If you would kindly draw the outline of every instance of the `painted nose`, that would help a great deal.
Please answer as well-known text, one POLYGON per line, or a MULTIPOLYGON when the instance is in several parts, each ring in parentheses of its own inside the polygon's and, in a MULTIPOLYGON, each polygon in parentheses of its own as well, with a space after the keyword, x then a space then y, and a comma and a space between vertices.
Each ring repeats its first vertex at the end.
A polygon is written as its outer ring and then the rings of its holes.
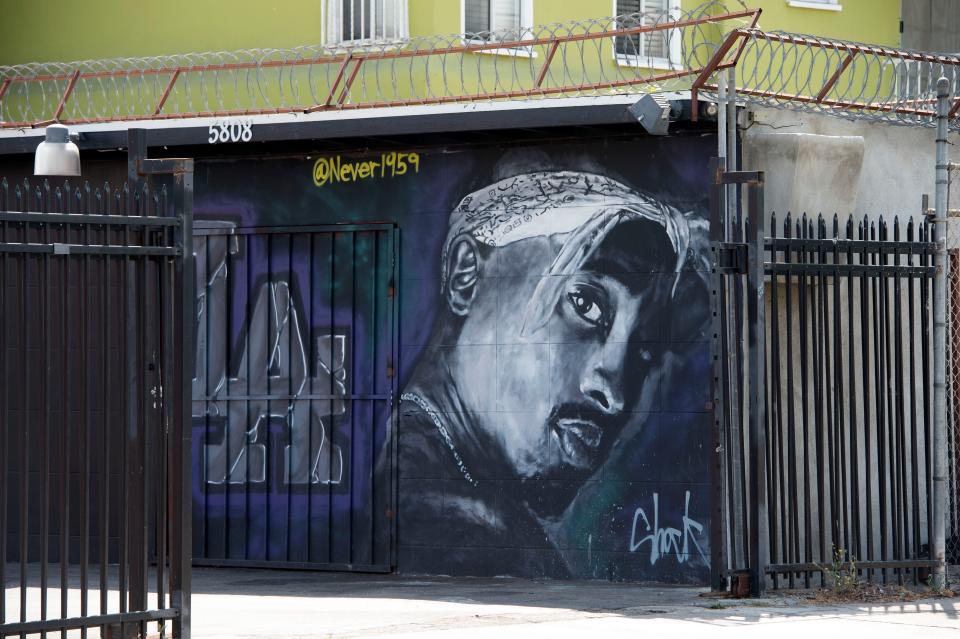
POLYGON ((588 367, 584 374, 580 384, 580 390, 591 407, 607 415, 615 415, 621 413, 624 409, 624 402, 622 384, 627 343, 615 343, 606 345, 598 355, 598 360, 588 367))

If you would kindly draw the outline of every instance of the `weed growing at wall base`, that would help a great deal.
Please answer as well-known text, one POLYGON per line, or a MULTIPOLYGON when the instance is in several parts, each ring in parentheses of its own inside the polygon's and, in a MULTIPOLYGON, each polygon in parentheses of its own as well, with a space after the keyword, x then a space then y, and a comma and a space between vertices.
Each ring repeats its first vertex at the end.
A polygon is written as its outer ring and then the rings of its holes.
POLYGON ((855 558, 842 548, 833 547, 832 560, 829 566, 824 566, 817 564, 826 576, 834 595, 841 597, 849 597, 857 592, 861 584, 855 558))

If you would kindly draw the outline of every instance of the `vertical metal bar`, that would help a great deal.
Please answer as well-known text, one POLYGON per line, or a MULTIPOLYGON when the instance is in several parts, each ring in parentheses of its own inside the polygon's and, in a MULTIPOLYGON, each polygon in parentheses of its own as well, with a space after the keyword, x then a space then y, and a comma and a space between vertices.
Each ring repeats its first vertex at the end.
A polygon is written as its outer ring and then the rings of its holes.
POLYGON ((727 381, 729 368, 726 364, 726 350, 723 345, 724 331, 722 325, 726 310, 723 301, 723 285, 724 275, 719 272, 718 254, 720 244, 724 239, 724 229, 722 214, 723 185, 719 184, 719 175, 724 169, 724 158, 712 157, 709 170, 712 181, 710 187, 710 211, 709 230, 711 245, 711 360, 712 364, 711 389, 714 444, 715 457, 711 466, 711 481, 713 486, 711 514, 711 588, 716 591, 723 590, 725 584, 724 569, 728 567, 724 556, 726 548, 723 542, 724 520, 724 495, 729 487, 724 479, 723 459, 730 454, 729 447, 725 450, 724 434, 730 426, 725 421, 725 405, 723 388, 727 381))
MULTIPOLYGON (((139 273, 139 293, 137 298, 139 367, 142 381, 139 390, 140 407, 136 463, 139 482, 136 486, 139 504, 138 509, 139 518, 135 520, 137 544, 136 571, 140 578, 137 591, 138 610, 148 610, 149 539, 150 507, 152 468, 151 458, 160 452, 151 450, 153 429, 152 394, 157 393, 151 369, 156 369, 153 360, 153 339, 155 328, 155 310, 152 303, 152 295, 156 289, 150 282, 151 268, 151 258, 146 256, 137 260, 139 273)), ((149 215, 150 194, 143 190, 141 215, 149 215)), ((141 231, 141 245, 149 245, 148 230, 141 231)), ((146 622, 141 622, 141 634, 146 637, 146 622)))
MULTIPOLYGON (((80 489, 81 493, 80 504, 81 509, 80 518, 81 537, 80 544, 80 614, 83 618, 89 615, 89 586, 88 582, 89 561, 91 469, 90 451, 91 447, 91 419, 92 409, 90 377, 92 373, 90 365, 89 353, 92 340, 90 333, 90 313, 93 306, 90 267, 91 256, 88 254, 84 256, 83 268, 79 294, 81 298, 80 342, 81 356, 79 373, 81 377, 81 400, 80 421, 82 425, 81 476, 80 489)), ((90 188, 87 183, 84 188, 87 195, 84 199, 86 206, 81 208, 81 212, 91 213, 90 188)), ((91 225, 85 225, 83 243, 88 246, 91 244, 91 225)), ((86 639, 88 631, 85 627, 81 632, 81 638, 86 639)))
MULTIPOLYGON (((168 541, 170 533, 169 469, 170 457, 170 440, 172 419, 169 381, 173 372, 172 352, 171 311, 174 307, 172 299, 172 260, 177 259, 170 256, 158 260, 156 274, 158 311, 157 338, 159 342, 157 351, 158 371, 157 379, 159 410, 158 415, 158 435, 157 440, 160 450, 160 459, 157 465, 156 492, 156 521, 153 527, 156 536, 155 549, 157 567, 156 578, 157 588, 156 597, 158 609, 170 608, 166 581, 169 577, 168 541)), ((161 216, 170 216, 168 188, 164 185, 154 215, 161 216)), ((173 227, 162 230, 163 246, 175 246, 173 227)), ((168 622, 163 620, 157 624, 159 639, 166 639, 168 622)))
MULTIPOLYGON (((768 390, 770 414, 767 429, 769 436, 770 454, 768 458, 768 466, 771 480, 768 485, 769 509, 778 516, 770 519, 770 555, 772 563, 785 563, 785 550, 787 546, 787 521, 784 484, 785 484, 783 446, 782 400, 780 370, 782 363, 780 359, 779 293, 779 275, 776 268, 779 250, 777 239, 777 221, 776 214, 772 212, 770 224, 771 259, 770 276, 770 335, 771 343, 768 366, 764 369, 771 386, 768 390)), ((779 574, 772 575, 774 589, 779 588, 779 574)))
MULTIPOLYGON (((102 433, 103 437, 101 469, 102 477, 101 510, 99 558, 100 615, 108 613, 108 579, 110 520, 110 497, 109 493, 111 468, 110 443, 110 431, 112 412, 109 401, 111 382, 111 363, 112 357, 108 347, 108 337, 112 328, 110 296, 110 256, 105 254, 101 256, 102 266, 102 283, 101 300, 102 310, 101 333, 101 371, 102 433)), ((111 208, 112 196, 110 189, 106 185, 104 196, 105 202, 101 199, 102 212, 109 212, 111 208)), ((108 247, 111 242, 109 226, 104 225, 102 229, 102 243, 108 247)))
MULTIPOLYGON (((8 310, 14 305, 7 306, 7 279, 10 272, 8 253, 4 252, 0 264, 0 331, 0 395, 2 395, 2 406, 0 406, 0 584, 3 584, 3 592, 0 598, 0 626, 6 622, 7 612, 6 600, 7 588, 7 548, 8 526, 7 520, 9 473, 7 462, 7 453, 9 449, 9 431, 12 426, 10 418, 10 408, 12 380, 8 372, 8 355, 7 334, 13 334, 13 328, 9 326, 8 310)), ((8 181, 4 178, 0 178, 0 210, 9 210, 8 197, 8 181)), ((7 221, 0 224, 0 243, 9 242, 7 221)), ((21 317, 26 310, 21 308, 21 317)), ((27 456, 21 453, 21 459, 27 456)))
MULTIPOLYGON (((800 360, 803 469, 804 511, 805 532, 804 537, 804 557, 807 562, 813 561, 812 503, 810 469, 810 416, 808 355, 814 350, 808 339, 808 300, 811 296, 808 290, 809 277, 802 273, 799 277, 798 303, 799 309, 799 348, 800 360)), ((799 221, 798 236, 806 240, 810 237, 808 220, 805 212, 799 221)), ((798 260, 806 265, 810 263, 810 252, 806 249, 802 249, 798 260)), ((804 586, 810 588, 810 572, 804 572, 804 586)))
MULTIPOLYGON (((813 343, 812 362, 814 405, 813 413, 814 421, 814 458, 816 467, 815 476, 816 497, 818 516, 817 525, 819 562, 827 561, 829 557, 826 545, 826 522, 825 515, 827 500, 824 495, 824 488, 827 483, 827 470, 824 466, 824 446, 823 437, 825 429, 824 408, 824 380, 822 372, 825 368, 824 355, 823 304, 825 297, 825 279, 823 273, 824 258, 821 246, 811 252, 811 257, 817 268, 817 275, 812 277, 813 292, 811 296, 811 335, 813 343)), ((815 222, 811 219, 810 238, 823 239, 823 230, 822 215, 818 215, 815 222), (815 223, 816 230, 812 229, 815 223)), ((825 585, 824 576, 821 571, 821 586, 825 585)))
MULTIPOLYGON (((894 381, 896 402, 895 411, 895 424, 898 473, 896 477, 898 485, 898 526, 900 530, 900 542, 893 558, 897 559, 909 558, 908 549, 910 545, 910 529, 907 508, 909 497, 907 490, 906 463, 905 418, 904 413, 905 395, 902 328, 902 300, 901 277, 895 274, 893 278, 893 306, 895 369, 894 381)), ((899 267, 901 260, 899 248, 901 242, 899 217, 895 216, 893 223, 893 236, 895 244, 893 250, 893 264, 899 267)), ((901 570, 900 577, 902 582, 903 574, 901 570)))
MULTIPOLYGON (((847 324, 847 376, 849 387, 847 391, 848 409, 849 460, 851 465, 850 496, 851 536, 846 545, 854 560, 862 560, 860 524, 860 452, 858 435, 856 377, 855 336, 854 311, 859 305, 855 300, 854 284, 855 276, 851 273, 846 276, 847 292, 846 312, 847 324)), ((854 241, 853 220, 852 214, 846 221, 846 240, 854 241)), ((846 259, 847 265, 854 265, 855 261, 852 245, 848 245, 846 259)))
MULTIPOLYGON (((863 420, 865 471, 865 518, 866 526, 865 549, 865 557, 869 562, 873 557, 874 540, 873 527, 873 448, 870 435, 872 430, 871 409, 871 347, 871 332, 871 325, 876 319, 874 314, 869 311, 873 308, 871 279, 864 271, 860 278, 860 296, 859 300, 860 316, 861 349, 862 359, 861 365, 863 393, 863 400, 862 404, 863 420)), ((869 224, 866 215, 858 226, 858 239, 867 241, 869 224)), ((860 265, 865 266, 869 265, 870 260, 868 247, 864 243, 860 257, 860 265)), ((869 569, 866 573, 867 580, 872 577, 872 573, 869 569)))
MULTIPOLYGON (((266 283, 268 294, 267 312, 268 316, 267 327, 263 337, 265 353, 266 371, 256 373, 264 375, 266 386, 266 393, 269 397, 274 392, 274 385, 270 373, 272 348, 271 337, 275 330, 279 340, 279 319, 276 315, 280 312, 276 307, 276 297, 274 293, 275 277, 273 263, 273 236, 269 234, 265 236, 266 252, 267 276, 266 283)), ((265 466, 266 470, 265 487, 264 540, 265 556, 268 561, 273 559, 271 551, 273 516, 272 484, 277 483, 272 479, 275 475, 273 464, 276 459, 273 442, 274 438, 270 436, 270 424, 268 420, 264 422, 266 433, 266 457, 265 466)), ((266 399, 266 415, 272 414, 273 400, 266 399)))
MULTIPOLYGON (((390 286, 395 290, 390 307, 391 353, 390 364, 394 373, 390 380, 391 408, 399 401, 398 379, 399 349, 399 325, 400 321, 399 312, 400 297, 399 262, 400 230, 394 227, 390 234, 391 263, 390 272, 390 286)), ((390 502, 389 506, 391 515, 390 538, 390 547, 391 569, 397 566, 397 529, 398 477, 397 410, 390 410, 390 417, 388 439, 392 442, 390 480, 390 502)))
MULTIPOLYGON (((727 100, 724 106, 726 113, 726 144, 727 170, 738 170, 740 166, 738 151, 738 135, 737 120, 736 67, 731 67, 726 71, 727 81, 727 100)), ((736 214, 739 206, 740 186, 732 183, 727 189, 727 213, 728 217, 736 214)))
POLYGON ((179 261, 180 315, 178 326, 180 347, 178 355, 177 372, 180 376, 176 403, 179 408, 175 433, 177 437, 175 452, 178 461, 179 481, 172 501, 179 510, 173 517, 180 525, 175 529, 174 586, 172 605, 180 611, 173 625, 173 635, 179 639, 190 639, 191 595, 191 545, 192 541, 191 512, 192 453, 190 428, 192 416, 191 401, 194 353, 193 335, 195 294, 194 266, 192 246, 193 204, 193 163, 188 159, 182 171, 174 174, 174 213, 180 215, 181 221, 179 244, 182 254, 179 261))
MULTIPOLYGON (((211 374, 210 349, 210 341, 214 331, 211 330, 211 294, 212 290, 211 281, 211 249, 212 237, 202 235, 201 240, 204 246, 202 264, 196 264, 196 268, 201 269, 199 286, 203 288, 203 321, 204 341, 203 352, 198 354, 202 357, 202 380, 200 371, 196 371, 195 375, 200 386, 204 397, 212 396, 210 380, 211 374)), ((212 556, 209 519, 210 515, 208 491, 204 489, 204 519, 202 548, 205 556, 212 556)), ((232 462, 231 456, 229 423, 224 427, 224 448, 226 452, 224 487, 229 486, 232 462)), ((204 433, 210 432, 211 420, 210 410, 203 410, 204 433)), ((204 402, 205 409, 210 405, 204 402)), ((221 547, 225 549, 226 543, 221 547)))
POLYGON ((758 183, 749 187, 748 194, 748 239, 748 312, 750 320, 748 324, 748 348, 750 360, 750 412, 749 416, 751 481, 750 488, 752 505, 750 542, 751 548, 751 594, 760 595, 765 589, 764 571, 767 558, 764 542, 768 518, 765 480, 765 436, 766 420, 764 399, 766 395, 764 375, 765 363, 764 243, 763 173, 759 172, 758 183))
MULTIPOLYGON (((829 263, 828 251, 821 245, 819 257, 821 315, 820 316, 821 343, 823 348, 821 362, 823 379, 822 386, 822 399, 824 403, 824 442, 826 447, 825 458, 827 473, 823 477, 829 497, 829 526, 830 554, 823 560, 829 562, 834 551, 838 548, 839 534, 838 529, 837 474, 839 470, 836 457, 835 441, 836 425, 835 419, 833 363, 834 340, 830 329, 832 312, 831 296, 828 290, 831 286, 831 274, 827 267, 829 263)), ((827 223, 821 214, 818 218, 818 238, 828 239, 827 223)))
MULTIPOLYGON (((118 554, 119 612, 126 613, 129 609, 128 587, 130 540, 129 520, 130 522, 129 433, 131 423, 130 414, 134 384, 135 371, 131 363, 131 358, 129 333, 131 320, 130 313, 130 256, 124 256, 118 265, 118 293, 119 301, 117 311, 122 338, 119 342, 120 357, 118 367, 121 383, 119 421, 121 427, 117 444, 120 452, 120 488, 118 554)), ((123 200, 119 213, 129 216, 133 206, 131 188, 135 192, 135 186, 128 181, 123 185, 123 200)), ((122 245, 130 246, 129 227, 122 229, 122 245)), ((127 625, 121 621, 119 627, 121 638, 126 639, 127 625)))
MULTIPOLYGON (((889 401, 887 396, 888 370, 888 347, 886 278, 882 271, 876 278, 876 302, 875 313, 877 317, 875 327, 878 336, 877 343, 878 354, 876 382, 877 386, 878 416, 877 424, 879 496, 880 534, 880 551, 877 557, 882 560, 888 559, 887 549, 890 530, 888 496, 891 488, 888 483, 890 474, 888 466, 888 430, 887 426, 889 401)), ((885 238, 885 221, 881 218, 878 223, 877 235, 881 243, 885 238)), ((886 260, 880 248, 875 252, 875 263, 885 265, 886 260)), ((887 583, 888 570, 884 568, 881 572, 883 582, 887 583)))
MULTIPOLYGON (((165 591, 165 570, 167 579, 171 578, 176 567, 171 564, 170 550, 167 544, 174 534, 175 515, 172 511, 172 499, 174 493, 171 489, 171 483, 176 474, 170 470, 173 462, 171 438, 174 434, 174 426, 177 416, 174 412, 174 398, 178 372, 175 366, 175 338, 174 329, 177 318, 176 284, 175 277, 176 259, 168 258, 163 263, 163 270, 161 283, 162 311, 163 322, 162 329, 162 346, 160 350, 163 359, 161 385, 161 392, 163 412, 163 446, 162 475, 159 482, 161 509, 161 516, 158 520, 157 532, 159 536, 158 565, 158 607, 165 608, 169 606, 168 599, 169 590, 165 591)), ((164 206, 160 214, 169 215, 166 198, 164 198, 164 206)), ((161 631, 167 630, 165 621, 161 626, 161 631)))
MULTIPOLYGON (((787 408, 787 450, 790 509, 789 514, 789 526, 792 537, 789 560, 793 563, 800 563, 799 498, 797 483, 797 462, 798 456, 796 442, 796 401, 794 401, 794 365, 793 348, 794 342, 793 277, 788 270, 786 277, 785 305, 786 319, 786 338, 787 408)), ((792 216, 788 213, 784 222, 784 237, 788 239, 792 238, 792 216)), ((785 263, 791 264, 793 250, 788 246, 784 252, 785 263)), ((789 588, 795 588, 795 573, 789 573, 789 588)))
MULTIPOLYGON (((333 343, 335 331, 337 288, 336 284, 337 270, 336 254, 337 233, 330 233, 329 292, 330 303, 328 324, 331 343, 333 343)), ((332 483, 327 483, 327 516, 328 534, 327 539, 328 543, 327 553, 328 561, 334 562, 334 536, 337 529, 334 525, 334 495, 332 483)), ((333 469, 333 453, 336 444, 335 429, 331 428, 329 435, 328 467, 333 469)), ((328 402, 328 423, 333 424, 333 407, 332 402, 328 402)), ((328 393, 333 393, 333 378, 331 375, 328 381, 328 393)), ((349 419, 353 421, 353 402, 349 400, 349 419)))
MULTIPOLYGON (((136 569, 141 577, 136 594, 140 604, 139 610, 149 610, 148 593, 150 494, 149 489, 151 477, 150 453, 156 454, 160 451, 148 451, 152 438, 151 390, 156 390, 150 372, 152 360, 151 350, 155 316, 151 307, 150 257, 143 257, 136 260, 138 273, 137 320, 138 364, 142 381, 139 391, 138 442, 136 464, 139 476, 139 483, 136 487, 139 504, 139 518, 135 520, 137 543, 136 569)), ((141 193, 141 215, 149 215, 151 195, 145 188, 141 193)), ((149 245, 149 230, 143 229, 140 234, 140 246, 149 245)), ((140 635, 146 637, 147 622, 140 621, 140 635)))
MULTIPOLYGON (((834 365, 834 408, 837 463, 837 505, 839 509, 839 518, 835 515, 835 526, 838 533, 835 538, 841 539, 839 547, 849 553, 849 523, 847 491, 848 487, 847 477, 849 469, 847 461, 844 400, 845 391, 843 357, 843 339, 841 329, 843 317, 843 307, 840 294, 843 280, 838 268, 840 257, 839 245, 834 242, 833 261, 834 266, 833 297, 833 319, 834 339, 833 345, 834 365)), ((834 213, 832 238, 836 240, 840 237, 839 218, 834 213)))
MULTIPOLYGON (((927 511, 927 535, 929 540, 933 540, 935 534, 933 480, 934 451, 932 450, 933 440, 934 417, 931 410, 934 394, 931 390, 932 342, 933 335, 931 329, 933 304, 931 288, 933 284, 931 278, 924 278, 921 283, 921 308, 922 358, 923 417, 927 511)), ((927 218, 921 226, 921 235, 923 242, 936 241, 936 226, 927 218)), ((930 255, 925 254, 921 261, 923 265, 930 266, 933 261, 930 255)), ((934 557, 932 542, 930 548, 930 558, 934 557)))
MULTIPOLYGON (((224 317, 225 325, 221 327, 224 336, 225 344, 223 351, 223 391, 228 398, 231 392, 230 386, 231 374, 230 361, 231 347, 233 343, 231 335, 232 324, 231 283, 231 263, 232 255, 230 248, 234 235, 228 235, 223 238, 225 242, 223 283, 225 312, 224 317)), ((224 481, 224 556, 228 558, 232 557, 230 541, 233 537, 232 530, 232 503, 233 497, 230 481, 224 481)), ((230 442, 229 438, 234 428, 234 424, 232 420, 232 402, 225 402, 226 413, 225 426, 226 451, 232 450, 231 445, 242 451, 246 451, 246 427, 241 428, 240 442, 230 442)), ((209 345, 210 333, 208 329, 206 338, 209 345)), ((209 292, 206 297, 209 305, 209 292)), ((207 254, 209 257, 209 246, 207 254)))
MULTIPOLYGON (((194 264, 199 271, 199 281, 198 288, 202 289, 202 301, 196 302, 203 305, 204 310, 202 319, 195 318, 196 330, 202 329, 199 325, 202 321, 204 340, 203 347, 198 340, 198 349, 203 348, 202 352, 198 351, 197 355, 201 360, 195 357, 195 365, 200 364, 201 370, 194 371, 194 382, 200 386, 204 397, 210 397, 209 376, 210 367, 209 356, 210 352, 209 343, 211 334, 210 297, 211 288, 209 279, 211 238, 207 236, 201 236, 200 241, 203 245, 203 253, 202 262, 194 264)), ((210 522, 209 487, 205 485, 201 488, 202 496, 202 520, 199 545, 204 556, 211 557, 210 540, 210 522)), ((229 485, 231 469, 229 425, 227 425, 224 434, 225 454, 223 485, 229 485)), ((203 431, 205 438, 210 431, 211 422, 210 405, 205 400, 199 413, 202 417, 203 431)), ((207 446, 203 446, 201 456, 205 467, 209 468, 210 462, 207 446)), ((195 247, 196 238, 192 238, 192 246, 195 247)))
MULTIPOLYGON (((737 535, 736 539, 742 538, 746 546, 742 549, 742 556, 748 565, 753 559, 749 554, 749 535, 751 502, 749 498, 749 473, 753 472, 749 462, 749 433, 745 424, 745 362, 746 358, 745 345, 745 298, 746 276, 733 277, 733 318, 729 340, 733 357, 733 374, 734 382, 731 386, 732 435, 736 448, 733 458, 737 477, 733 485, 737 499, 736 509, 743 535, 737 535)), ((729 228, 728 233, 738 242, 748 241, 746 225, 736 209, 728 210, 726 222, 729 228)))
MULTIPOLYGON (((316 324, 315 310, 316 306, 316 280, 315 247, 316 233, 310 232, 309 238, 307 262, 308 266, 308 285, 309 294, 307 303, 308 331, 307 350, 309 354, 307 359, 308 365, 305 374, 308 380, 307 392, 311 395, 317 392, 315 385, 316 374, 310 374, 310 367, 314 365, 319 372, 320 366, 317 345, 317 337, 314 332, 316 324)), ((315 561, 313 550, 313 476, 312 471, 314 464, 313 452, 314 448, 313 434, 314 426, 314 401, 311 397, 307 404, 307 415, 308 449, 310 453, 308 467, 306 493, 307 501, 306 561, 310 562, 315 561)))
MULTIPOLYGON (((17 259, 20 263, 19 304, 24 311, 20 326, 20 356, 19 369, 22 373, 23 390, 20 414, 21 449, 20 476, 19 480, 20 498, 19 580, 20 590, 19 609, 21 622, 27 621, 27 592, 28 576, 27 571, 29 547, 28 543, 29 535, 30 471, 32 460, 30 437, 29 409, 32 402, 31 391, 31 376, 34 372, 31 366, 34 358, 28 356, 30 332, 30 327, 36 324, 35 318, 31 322, 31 311, 34 307, 27 305, 27 287, 30 267, 33 260, 27 254, 17 259)), ((21 204, 23 212, 29 209, 29 187, 25 183, 26 188, 21 204)), ((29 241, 28 225, 24 224, 21 228, 21 242, 29 241)), ((25 639, 26 634, 22 632, 21 637, 25 639)))
MULTIPOLYGON (((60 332, 61 364, 59 368, 60 398, 61 409, 60 414, 60 433, 61 453, 60 462, 61 482, 59 516, 60 547, 59 552, 60 574, 60 618, 68 618, 68 598, 69 588, 68 575, 70 530, 69 503, 69 479, 71 464, 70 431, 68 381, 71 377, 67 323, 67 318, 70 311, 69 299, 70 269, 71 256, 62 256, 61 261, 61 307, 58 319, 60 332)), ((62 241, 72 243, 69 225, 62 228, 62 241)), ((70 187, 66 187, 67 204, 71 201, 70 187)), ((61 639, 66 639, 66 629, 61 629, 61 639)))
MULTIPOLYGON (((911 459, 912 508, 912 522, 913 546, 910 550, 912 558, 918 558, 920 554, 920 511, 918 441, 918 429, 917 392, 915 384, 908 384, 910 389, 909 416, 911 459)), ((909 363, 908 380, 916 380, 916 343, 917 339, 915 299, 916 291, 916 276, 909 276, 908 281, 907 299, 908 303, 908 353, 909 363)), ((915 238, 915 225, 912 218, 907 224, 907 241, 909 245, 913 246, 915 238)), ((912 250, 908 258, 908 266, 914 266, 916 259, 912 250)))
POLYGON ((947 199, 949 160, 949 149, 947 144, 950 92, 950 82, 945 76, 937 80, 937 113, 935 215, 937 246, 935 259, 936 271, 934 283, 933 316, 934 324, 933 345, 934 363, 933 442, 935 454, 933 476, 933 494, 931 519, 933 527, 930 543, 932 558, 938 562, 933 572, 933 579, 937 587, 944 587, 946 583, 945 560, 946 511, 948 507, 947 482, 948 469, 946 430, 946 286, 949 263, 946 258, 947 210, 947 199))
MULTIPOLYGON (((251 234, 244 235, 245 241, 246 271, 246 284, 248 297, 253 289, 252 284, 251 234)), ((249 492, 250 462, 249 455, 244 453, 245 465, 245 480, 244 484, 245 500, 245 514, 249 521, 249 511, 250 507, 249 492)), ((246 395, 250 397, 251 391, 252 370, 251 365, 252 355, 248 355, 246 359, 246 369, 243 373, 246 381, 246 395)), ((254 308, 253 303, 248 303, 245 321, 247 328, 251 325, 254 308)), ((251 330, 245 330, 245 350, 248 354, 252 354, 251 345, 251 330)), ((249 398, 245 403, 244 424, 250 424, 250 414, 251 404, 249 398)), ((249 559, 249 542, 250 532, 249 527, 246 531, 246 541, 244 557, 249 559)), ((248 434, 244 440, 244 446, 251 442, 248 434)), ((259 428, 254 436, 259 437, 259 428)), ((250 427, 246 425, 245 430, 250 427)))
MULTIPOLYGON (((124 288, 125 314, 124 347, 126 372, 124 455, 125 466, 124 481, 125 506, 124 521, 124 540, 127 550, 126 562, 129 573, 129 611, 141 611, 146 609, 146 538, 144 522, 146 513, 145 500, 145 461, 144 456, 146 388, 145 359, 143 336, 147 319, 142 308, 145 282, 142 272, 145 268, 141 261, 124 257, 124 288)), ((140 172, 140 161, 147 156, 146 129, 128 129, 127 177, 130 195, 126 215, 131 216, 143 215, 146 207, 146 182, 140 172)), ((125 244, 130 245, 129 232, 125 232, 125 244)))
MULTIPOLYGON (((381 232, 376 230, 371 232, 372 240, 372 260, 370 288, 371 294, 370 323, 372 330, 372 343, 370 349, 373 386, 370 390, 371 393, 378 393, 382 390, 378 385, 379 375, 376 371, 377 365, 378 344, 380 340, 378 332, 379 327, 377 309, 377 303, 380 292, 379 287, 379 240, 381 232)), ((378 499, 376 478, 377 450, 376 441, 377 401, 370 401, 370 464, 368 481, 370 486, 369 502, 372 506, 376 504, 378 499)), ((377 511, 374 507, 370 521, 369 537, 370 541, 370 558, 365 560, 372 564, 376 562, 377 552, 376 535, 377 525, 377 511)))
MULTIPOLYGON (((882 315, 884 342, 884 365, 885 416, 884 427, 887 467, 887 473, 883 476, 889 480, 888 491, 889 502, 888 519, 890 530, 891 542, 887 558, 896 558, 900 536, 899 521, 897 509, 898 499, 896 444, 894 396, 895 390, 893 382, 895 374, 892 369, 895 364, 893 357, 893 336, 891 327, 893 310, 891 296, 892 280, 886 271, 882 271, 882 315)), ((888 241, 890 237, 889 226, 886 220, 881 217, 880 224, 880 241, 888 241)), ((889 265, 889 254, 887 250, 881 249, 883 267, 889 265)), ((889 573, 890 577, 896 576, 898 571, 892 568, 889 573)))
MULTIPOLYGON (((356 335, 357 321, 357 232, 350 232, 351 269, 350 284, 350 317, 351 335, 356 335)), ((348 551, 347 555, 349 564, 356 562, 354 553, 357 505, 355 501, 355 491, 350 490, 350 500, 348 551)), ((357 441, 356 433, 357 419, 356 400, 351 400, 350 441, 353 442, 357 441)), ((356 468, 357 456, 355 446, 350 446, 350 468, 352 474, 356 468)), ((350 345, 351 353, 350 362, 357 362, 356 351, 358 351, 355 338, 350 345)), ((350 388, 357 388, 356 380, 357 380, 356 366, 348 373, 351 377, 350 388)), ((353 476, 349 483, 353 485, 353 476)))
MULTIPOLYGON (((287 414, 287 453, 285 458, 286 468, 286 495, 287 499, 286 510, 285 537, 284 541, 286 561, 291 561, 291 536, 292 492, 294 460, 300 453, 296 449, 297 441, 294 435, 296 409, 299 402, 292 399, 287 414)), ((286 235, 286 268, 288 275, 287 307, 285 311, 287 336, 287 352, 291 355, 294 351, 294 331, 300 331, 299 323, 294 323, 293 316, 295 309, 293 283, 293 254, 294 246, 292 233, 286 235)), ((293 374, 292 357, 288 357, 286 364, 287 387, 285 391, 291 398, 303 391, 296 390, 293 374)), ((304 379, 309 378, 309 356, 305 360, 304 379)), ((296 339, 300 340, 302 336, 298 335, 296 339)), ((309 469, 307 473, 309 483, 309 469)))
MULTIPOLYGON (((48 611, 48 586, 50 523, 50 469, 51 435, 51 353, 51 268, 49 255, 45 254, 42 259, 43 273, 41 284, 43 291, 42 319, 43 333, 42 345, 43 377, 43 384, 40 390, 40 411, 43 415, 41 455, 41 534, 40 538, 41 550, 40 580, 41 612, 41 620, 47 619, 48 611)), ((40 201, 37 210, 47 213, 49 197, 42 198, 39 188, 36 196, 40 201)), ((49 224, 43 224, 43 242, 49 244, 51 240, 49 224)), ((43 188, 49 196, 49 185, 46 181, 43 188)), ((46 638, 46 632, 41 632, 41 639, 46 638)))

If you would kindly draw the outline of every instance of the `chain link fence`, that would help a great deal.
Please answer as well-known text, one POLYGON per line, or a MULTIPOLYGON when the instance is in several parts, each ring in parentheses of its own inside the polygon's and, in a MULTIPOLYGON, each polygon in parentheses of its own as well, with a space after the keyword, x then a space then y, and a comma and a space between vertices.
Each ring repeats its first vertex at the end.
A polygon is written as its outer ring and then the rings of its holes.
POLYGON ((947 363, 948 399, 947 441, 948 445, 948 504, 946 528, 946 556, 948 564, 952 565, 955 571, 960 571, 960 164, 952 164, 948 174, 948 207, 950 211, 947 228, 947 244, 949 248, 948 315, 947 363))

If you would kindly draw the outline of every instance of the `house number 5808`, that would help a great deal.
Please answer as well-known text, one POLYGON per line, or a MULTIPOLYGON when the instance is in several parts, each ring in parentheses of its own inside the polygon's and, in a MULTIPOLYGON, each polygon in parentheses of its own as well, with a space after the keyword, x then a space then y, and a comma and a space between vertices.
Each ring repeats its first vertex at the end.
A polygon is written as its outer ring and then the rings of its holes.
POLYGON ((252 120, 248 119, 233 119, 229 120, 218 120, 209 126, 208 131, 209 135, 207 142, 211 144, 242 141, 247 142, 252 139, 252 120))

